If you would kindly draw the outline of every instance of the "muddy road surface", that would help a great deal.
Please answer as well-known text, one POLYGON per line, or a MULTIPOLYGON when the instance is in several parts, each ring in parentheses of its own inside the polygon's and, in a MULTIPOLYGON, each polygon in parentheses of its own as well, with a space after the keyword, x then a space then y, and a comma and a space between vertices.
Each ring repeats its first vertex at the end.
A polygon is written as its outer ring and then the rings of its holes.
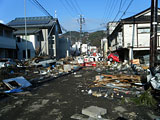
POLYGON ((14 95, 13 94, 8 97, 2 97, 0 100, 0 120, 72 120, 71 116, 75 114, 81 114, 83 108, 91 106, 97 106, 102 108, 107 109, 107 113, 102 117, 111 120, 121 119, 134 120, 152 120, 152 115, 155 111, 155 109, 150 107, 138 106, 134 104, 122 103, 122 99, 115 98, 109 99, 102 97, 95 97, 88 94, 87 90, 89 90, 88 87, 95 79, 95 76, 100 74, 94 70, 90 69, 83 69, 79 71, 56 79, 46 83, 44 83, 33 88, 28 92, 21 93, 14 95))

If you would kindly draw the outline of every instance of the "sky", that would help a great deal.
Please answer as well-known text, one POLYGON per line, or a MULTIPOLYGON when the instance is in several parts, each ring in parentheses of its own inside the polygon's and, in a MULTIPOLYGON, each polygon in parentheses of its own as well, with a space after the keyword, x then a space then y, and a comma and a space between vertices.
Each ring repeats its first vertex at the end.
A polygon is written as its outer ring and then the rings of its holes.
MULTIPOLYGON (((59 21, 59 22, 66 30, 71 31, 79 31, 80 27, 79 22, 80 14, 83 17, 85 22, 82 27, 83 32, 91 32, 99 30, 105 30, 107 22, 112 21, 117 21, 124 18, 129 17, 142 11, 150 7, 151 5, 151 0, 134 0, 131 2, 132 0, 38 0, 39 3, 54 17, 55 17, 55 12, 56 10, 56 15, 59 21), (131 3, 130 7, 129 5, 130 1, 131 3), (126 12, 125 13, 126 8, 127 10, 126 12), (129 6, 128 10, 127 8, 129 6)), ((43 16, 47 16, 38 6, 34 4, 33 0, 4 0, 0 0, 0 23, 2 23, 6 24, 17 17, 23 17, 25 16, 24 1, 25 1, 26 5, 26 16, 29 17, 43 16)), ((159 0, 158 1, 158 6, 160 5, 159 0)))

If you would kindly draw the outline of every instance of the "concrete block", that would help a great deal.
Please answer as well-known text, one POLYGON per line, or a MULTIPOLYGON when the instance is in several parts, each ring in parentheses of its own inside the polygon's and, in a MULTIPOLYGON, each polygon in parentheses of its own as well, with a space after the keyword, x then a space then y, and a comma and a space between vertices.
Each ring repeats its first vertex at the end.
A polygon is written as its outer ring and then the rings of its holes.
POLYGON ((71 65, 67 64, 62 66, 64 67, 63 68, 65 72, 67 72, 71 71, 71 65))
POLYGON ((107 110, 106 109, 95 106, 91 106, 89 107, 88 107, 84 109, 82 109, 82 114, 86 115, 90 117, 96 118, 100 118, 98 117, 107 113, 107 110))
POLYGON ((75 114, 71 116, 72 119, 81 120, 88 120, 88 117, 84 115, 80 114, 75 114))

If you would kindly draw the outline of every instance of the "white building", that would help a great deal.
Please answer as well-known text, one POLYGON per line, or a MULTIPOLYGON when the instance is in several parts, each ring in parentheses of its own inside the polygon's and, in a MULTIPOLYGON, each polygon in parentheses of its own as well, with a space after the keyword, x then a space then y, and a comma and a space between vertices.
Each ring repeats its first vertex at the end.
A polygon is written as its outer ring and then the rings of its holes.
MULTIPOLYGON (((137 58, 141 57, 141 56, 149 54, 150 48, 150 23, 151 13, 151 9, 148 9, 128 18, 122 19, 117 25, 113 32, 112 31, 108 37, 109 43, 109 48, 110 48, 112 52, 117 52, 119 55, 121 60, 131 60, 131 58, 137 58), (133 52, 132 54, 132 50, 133 48, 133 52), (132 56, 133 54, 133 57, 132 56)), ((158 9, 158 22, 157 35, 158 39, 157 44, 157 48, 160 49, 160 18, 160 9, 158 9)))
POLYGON ((79 42, 75 42, 75 44, 73 44, 71 50, 71 54, 74 56, 80 55, 81 49, 81 44, 83 43, 79 42))
POLYGON ((101 38, 101 50, 104 58, 105 57, 106 59, 107 56, 108 50, 109 52, 108 47, 108 42, 107 38, 103 38, 102 40, 101 38))
POLYGON ((81 49, 81 53, 87 53, 88 49, 88 45, 86 44, 82 44, 81 49))
POLYGON ((13 35, 13 31, 15 31, 15 29, 6 25, 0 23, 0 58, 15 58, 17 57, 16 48, 16 40, 13 35))
POLYGON ((58 19, 48 16, 44 16, 46 17, 28 17, 26 18, 27 32, 27 37, 25 37, 25 18, 16 18, 7 24, 10 26, 18 30, 14 32, 14 36, 15 34, 17 39, 18 53, 18 59, 25 59, 26 57, 26 51, 27 49, 28 57, 28 58, 32 58, 39 55, 39 54, 44 55, 48 55, 53 56, 57 58, 59 58, 59 48, 60 50, 59 43, 59 39, 58 34, 62 33, 58 20, 58 19))

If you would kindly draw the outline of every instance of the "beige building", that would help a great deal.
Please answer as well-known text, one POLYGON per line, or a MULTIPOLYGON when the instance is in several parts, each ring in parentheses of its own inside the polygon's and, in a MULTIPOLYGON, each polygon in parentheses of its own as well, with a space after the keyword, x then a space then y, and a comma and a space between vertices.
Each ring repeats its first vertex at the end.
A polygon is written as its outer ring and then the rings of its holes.
MULTIPOLYGON (((109 47, 110 47, 112 52, 118 52, 119 55, 121 60, 130 60, 133 58, 138 58, 145 55, 148 55, 150 50, 150 22, 151 14, 151 10, 150 8, 148 9, 143 11, 133 16, 123 19, 119 22, 117 24, 114 30, 109 34, 108 39, 109 43, 109 47), (133 54, 132 52, 133 49, 133 54)), ((158 9, 158 20, 157 36, 158 38, 157 45, 158 51, 160 48, 160 9, 158 9)))
POLYGON ((50 16, 46 16, 42 17, 27 17, 26 20, 27 32, 27 37, 25 37, 25 18, 16 18, 7 24, 10 26, 18 30, 14 32, 14 34, 17 38, 18 54, 18 59, 25 59, 26 57, 26 51, 27 49, 28 57, 28 58, 32 58, 39 54, 44 55, 48 55, 53 56, 57 58, 59 58, 59 48, 60 50, 59 43, 59 38, 58 34, 60 34, 62 33, 60 25, 57 18, 54 18, 50 16))

